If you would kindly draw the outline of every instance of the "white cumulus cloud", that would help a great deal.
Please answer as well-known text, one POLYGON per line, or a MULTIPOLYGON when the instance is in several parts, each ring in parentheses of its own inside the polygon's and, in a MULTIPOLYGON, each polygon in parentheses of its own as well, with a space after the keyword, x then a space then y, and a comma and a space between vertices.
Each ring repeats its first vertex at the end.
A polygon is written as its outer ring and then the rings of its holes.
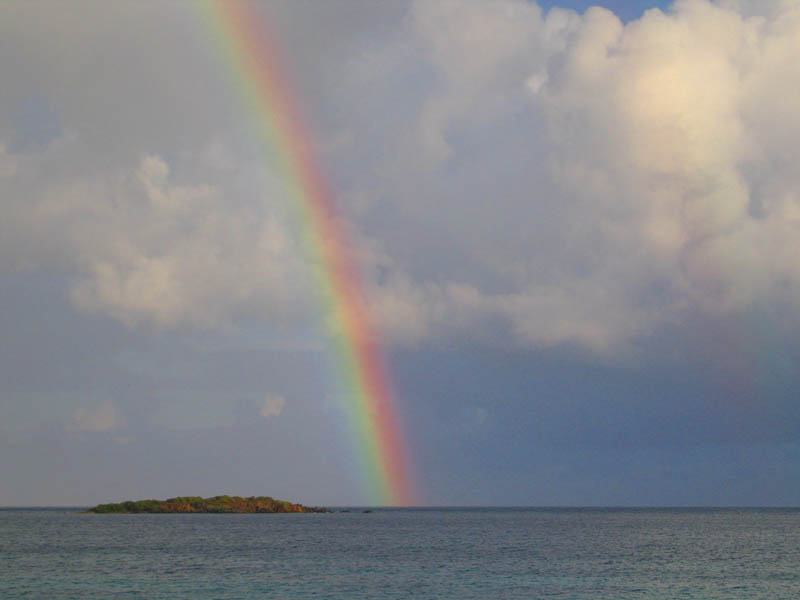
POLYGON ((387 332, 415 340, 449 329, 475 328, 481 320, 504 320, 520 341, 540 346, 568 342, 605 351, 694 313, 708 316, 737 315, 757 305, 778 305, 791 312, 783 317, 797 324, 800 182, 791 158, 800 151, 800 3, 794 2, 753 3, 680 0, 667 12, 654 9, 626 25, 608 10, 593 7, 581 15, 555 8, 544 16, 535 4, 510 0, 494 2, 415 3, 408 29, 426 51, 414 58, 432 67, 437 84, 418 92, 417 136, 406 152, 430 151, 426 166, 406 174, 408 180, 389 179, 409 216, 428 222, 419 232, 430 237, 418 252, 396 244, 386 253, 397 256, 402 278, 385 277, 374 308, 387 332))

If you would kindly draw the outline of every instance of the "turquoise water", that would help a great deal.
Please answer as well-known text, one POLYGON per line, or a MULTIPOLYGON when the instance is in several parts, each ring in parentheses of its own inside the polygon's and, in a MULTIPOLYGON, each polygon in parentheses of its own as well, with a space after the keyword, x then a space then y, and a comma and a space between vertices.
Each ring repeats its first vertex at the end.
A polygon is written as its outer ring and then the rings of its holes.
POLYGON ((722 510, 578 509, 470 509, 380 510, 370 513, 255 515, 87 515, 65 510, 0 510, 0 598, 374 598, 458 598, 671 599, 800 599, 800 510, 773 509, 722 510))

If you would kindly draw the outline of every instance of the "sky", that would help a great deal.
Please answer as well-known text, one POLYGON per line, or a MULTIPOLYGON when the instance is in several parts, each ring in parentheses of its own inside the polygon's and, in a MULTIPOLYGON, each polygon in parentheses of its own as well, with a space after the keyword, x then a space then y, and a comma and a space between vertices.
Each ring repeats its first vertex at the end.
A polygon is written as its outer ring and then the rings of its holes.
MULTIPOLYGON (((259 10, 281 54, 362 271, 368 307, 382 344, 416 478, 418 505, 612 506, 800 505, 800 171, 800 0, 607 1, 603 9, 584 2, 429 0, 307 2, 265 1, 259 10)), ((291 211, 285 174, 254 133, 258 116, 244 104, 211 26, 193 2, 51 2, 0 4, 0 364, 0 505, 75 505, 177 495, 265 495, 315 505, 361 505, 369 502, 326 313, 303 240, 307 226, 291 211)))

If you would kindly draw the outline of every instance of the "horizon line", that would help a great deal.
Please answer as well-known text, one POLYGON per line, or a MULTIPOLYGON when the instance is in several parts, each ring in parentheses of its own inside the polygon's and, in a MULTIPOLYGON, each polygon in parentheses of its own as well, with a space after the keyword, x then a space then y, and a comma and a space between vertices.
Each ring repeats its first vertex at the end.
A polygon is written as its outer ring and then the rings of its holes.
MULTIPOLYGON (((545 510, 655 510, 660 509, 667 510, 684 509, 688 510, 709 509, 727 510, 732 509, 800 509, 800 505, 769 504, 765 505, 736 504, 724 505, 701 504, 627 505, 505 505, 427 505, 409 506, 377 505, 313 505, 332 509, 360 509, 408 511, 417 510, 465 510, 488 509, 545 510)), ((90 505, 0 505, 0 510, 29 510, 82 509, 91 508, 97 504, 90 505)))

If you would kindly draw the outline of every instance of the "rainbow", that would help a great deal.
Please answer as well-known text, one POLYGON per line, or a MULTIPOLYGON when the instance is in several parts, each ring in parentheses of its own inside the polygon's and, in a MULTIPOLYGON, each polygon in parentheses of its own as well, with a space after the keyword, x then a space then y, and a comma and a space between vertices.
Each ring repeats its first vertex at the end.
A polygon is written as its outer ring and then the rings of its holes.
POLYGON ((284 175, 292 202, 298 211, 309 256, 318 266, 316 277, 331 320, 337 358, 347 391, 347 410, 358 445, 357 452, 372 504, 412 505, 414 498, 407 448, 398 418, 393 390, 390 384, 379 340, 368 316, 361 277, 344 228, 335 208, 334 196, 314 151, 312 138, 301 117, 277 48, 268 32, 264 18, 252 1, 207 0, 200 5, 217 38, 225 60, 250 111, 268 159, 284 175))

